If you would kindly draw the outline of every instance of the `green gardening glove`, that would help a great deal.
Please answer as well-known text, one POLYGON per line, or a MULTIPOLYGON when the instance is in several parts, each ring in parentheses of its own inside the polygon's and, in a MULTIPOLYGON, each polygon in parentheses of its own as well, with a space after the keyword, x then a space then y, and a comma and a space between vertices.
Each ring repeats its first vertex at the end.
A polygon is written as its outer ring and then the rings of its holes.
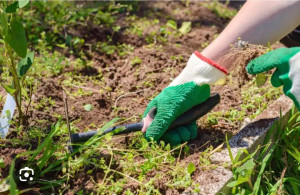
POLYGON ((145 118, 147 114, 153 107, 157 107, 157 112, 152 123, 146 132, 146 139, 151 137, 155 140, 159 140, 163 135, 163 140, 174 145, 187 141, 197 136, 197 128, 195 128, 195 124, 186 127, 182 126, 169 132, 165 136, 164 133, 176 118, 194 106, 203 102, 210 97, 210 85, 203 85, 199 86, 193 82, 189 82, 181 85, 175 86, 171 86, 166 88, 156 97, 149 103, 144 114, 145 118))
POLYGON ((285 94, 293 100, 299 111, 300 107, 300 51, 300 47, 295 47, 293 48, 282 48, 274 50, 255 59, 250 62, 247 66, 247 72, 251 74, 256 74, 260 73, 276 68, 276 70, 273 74, 271 78, 271 82, 274 87, 278 87, 283 85, 283 90, 285 94))
POLYGON ((208 85, 214 83, 225 76, 227 72, 224 68, 206 58, 196 51, 190 58, 185 68, 179 76, 166 88, 148 104, 143 116, 144 126, 142 131, 146 133, 145 136, 148 140, 152 138, 156 141, 161 139, 173 146, 197 137, 197 126, 195 120, 191 125, 182 126, 165 132, 175 119, 194 106, 206 101, 210 96, 210 86, 208 85), (149 123, 147 121, 147 114, 153 107, 157 107, 157 112, 154 118, 154 120, 149 123))

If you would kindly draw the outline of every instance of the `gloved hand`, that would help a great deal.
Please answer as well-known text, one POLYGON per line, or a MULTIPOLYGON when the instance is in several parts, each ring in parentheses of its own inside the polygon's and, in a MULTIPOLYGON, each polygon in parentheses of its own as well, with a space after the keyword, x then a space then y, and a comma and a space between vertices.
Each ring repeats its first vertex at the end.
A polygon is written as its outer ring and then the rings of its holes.
POLYGON ((142 132, 146 133, 145 137, 149 140, 151 136, 155 141, 161 139, 172 145, 176 145, 197 137, 197 129, 196 122, 186 126, 182 126, 166 132, 168 128, 176 118, 194 106, 206 101, 210 96, 210 88, 209 84, 212 84, 216 82, 227 74, 227 70, 216 63, 205 57, 196 51, 191 56, 186 66, 182 72, 174 81, 149 103, 144 113, 143 119, 144 125, 142 132), (147 114, 153 107, 157 107, 157 112, 153 121, 149 121, 147 114))
POLYGON ((274 50, 255 59, 250 62, 247 66, 247 72, 251 74, 256 74, 264 72, 274 68, 277 68, 273 74, 271 78, 271 82, 274 87, 278 87, 283 85, 283 90, 285 94, 293 100, 299 111, 300 107, 300 51, 300 47, 295 47, 293 48, 282 48, 274 50))

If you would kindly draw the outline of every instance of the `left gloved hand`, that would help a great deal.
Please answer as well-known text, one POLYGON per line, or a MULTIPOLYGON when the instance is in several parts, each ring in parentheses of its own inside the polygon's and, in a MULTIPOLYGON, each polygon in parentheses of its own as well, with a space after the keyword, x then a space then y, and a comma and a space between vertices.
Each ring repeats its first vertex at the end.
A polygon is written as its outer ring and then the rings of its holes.
POLYGON ((247 66, 247 72, 251 74, 256 74, 264 72, 272 69, 277 68, 271 78, 271 82, 274 87, 278 87, 283 85, 283 90, 285 94, 293 100, 299 111, 300 109, 300 47, 295 47, 293 48, 283 48, 277 49, 261 56, 251 61, 247 66))

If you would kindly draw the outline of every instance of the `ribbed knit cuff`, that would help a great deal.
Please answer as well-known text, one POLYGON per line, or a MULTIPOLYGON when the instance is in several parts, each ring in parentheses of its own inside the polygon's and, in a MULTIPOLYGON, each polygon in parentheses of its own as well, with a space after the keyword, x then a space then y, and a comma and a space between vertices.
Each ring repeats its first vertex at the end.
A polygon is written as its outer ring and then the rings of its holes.
POLYGON ((182 84, 193 81, 194 82, 198 85, 206 84, 210 84, 210 85, 215 83, 219 80, 225 77, 228 73, 226 69, 215 62, 204 56, 197 51, 195 51, 190 57, 188 61, 187 65, 178 77, 177 76, 169 86, 173 86, 182 84))

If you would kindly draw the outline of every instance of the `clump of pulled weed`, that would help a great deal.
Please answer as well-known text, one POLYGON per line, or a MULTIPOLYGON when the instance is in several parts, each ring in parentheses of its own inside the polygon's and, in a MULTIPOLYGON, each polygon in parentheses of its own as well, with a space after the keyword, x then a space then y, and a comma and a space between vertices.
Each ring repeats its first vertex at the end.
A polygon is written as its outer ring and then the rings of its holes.
POLYGON ((260 45, 249 44, 248 42, 244 41, 243 41, 239 39, 235 44, 231 46, 230 52, 223 57, 221 61, 221 65, 223 61, 231 61, 233 65, 234 70, 231 72, 232 76, 237 78, 238 83, 240 87, 252 79, 253 79, 253 76, 247 73, 245 68, 250 61, 266 53, 271 50, 270 47, 267 47, 260 45))

